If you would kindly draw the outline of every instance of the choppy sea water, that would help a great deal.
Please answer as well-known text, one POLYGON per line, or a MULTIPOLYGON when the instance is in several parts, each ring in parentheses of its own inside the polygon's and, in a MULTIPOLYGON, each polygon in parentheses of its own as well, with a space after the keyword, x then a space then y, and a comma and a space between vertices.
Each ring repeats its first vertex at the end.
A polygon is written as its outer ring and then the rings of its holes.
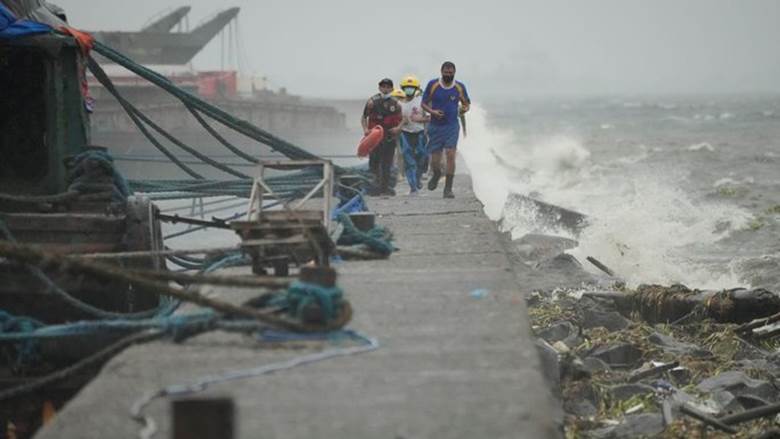
MULTIPOLYGON (((580 245, 570 252, 584 262, 586 255, 598 258, 631 284, 680 282, 697 288, 764 287, 780 291, 780 170, 780 96, 680 97, 662 97, 510 100, 476 104, 468 117, 469 136, 461 142, 460 151, 487 214, 518 238, 527 233, 540 232, 576 238, 580 245), (548 223, 536 223, 505 202, 511 191, 582 212, 589 216, 589 224, 577 237, 548 223)), ((356 120, 348 119, 349 130, 339 135, 290 139, 318 154, 331 155, 338 164, 353 165, 362 162, 350 157, 360 136, 356 120)), ((124 161, 119 166, 131 178, 184 178, 183 173, 166 164, 124 161)), ((230 234, 209 232, 189 235, 169 241, 174 248, 236 243, 230 234)), ((122 144, 124 154, 155 154, 142 140, 108 139, 108 144, 122 144)), ((208 136, 196 136, 196 145, 204 152, 224 154, 208 136)), ((269 153, 246 139, 236 138, 236 144, 255 155, 269 153)), ((184 207, 177 213, 190 214, 189 202, 163 202, 163 208, 184 207)), ((241 208, 206 213, 223 218, 241 208)), ((194 167, 209 176, 221 177, 203 167, 194 167)), ((363 101, 355 101, 352 113, 358 114, 363 101)), ((166 227, 166 234, 180 230, 182 226, 166 227)), ((221 206, 206 206, 207 212, 221 206)))
POLYGON ((697 288, 723 288, 746 286, 780 289, 780 176, 780 97, 697 97, 574 99, 550 99, 496 103, 476 107, 469 117, 470 136, 460 146, 472 175, 478 197, 485 203, 488 216, 499 221, 517 237, 534 231, 576 238, 580 245, 570 252, 584 262, 586 255, 598 258, 631 284, 680 282, 697 288), (577 237, 549 223, 537 224, 505 202, 511 191, 585 213, 590 223, 577 237))

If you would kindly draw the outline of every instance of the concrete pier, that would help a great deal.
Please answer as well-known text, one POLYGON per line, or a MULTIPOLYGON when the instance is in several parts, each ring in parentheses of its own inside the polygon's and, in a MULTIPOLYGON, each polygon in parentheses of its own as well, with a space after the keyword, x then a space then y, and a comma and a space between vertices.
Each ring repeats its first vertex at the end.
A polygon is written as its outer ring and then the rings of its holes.
MULTIPOLYGON (((385 199, 369 198, 370 208, 381 216, 376 221, 393 229, 399 251, 384 261, 348 262, 338 265, 339 283, 356 310, 351 328, 379 340, 381 349, 360 355, 327 360, 268 375, 211 386, 197 396, 233 398, 236 408, 236 438, 328 438, 351 439, 378 438, 518 438, 539 439, 560 437, 555 407, 541 374, 526 314, 524 280, 531 270, 512 261, 511 246, 487 217, 471 191, 468 177, 456 177, 456 200, 442 200, 440 191, 412 198, 405 195, 385 199)), ((190 382, 205 375, 268 364, 331 348, 329 344, 293 349, 264 347, 251 337, 212 331, 178 345, 165 340, 131 348, 110 361, 101 372, 37 437, 42 438, 136 438, 140 426, 130 418, 130 406, 145 393, 173 384, 190 382)), ((158 422, 158 438, 171 438, 171 399, 158 398, 144 410, 158 422)), ((214 289, 210 293, 238 303, 252 296, 252 292, 214 289)), ((528 278, 530 285, 540 280, 528 278)))

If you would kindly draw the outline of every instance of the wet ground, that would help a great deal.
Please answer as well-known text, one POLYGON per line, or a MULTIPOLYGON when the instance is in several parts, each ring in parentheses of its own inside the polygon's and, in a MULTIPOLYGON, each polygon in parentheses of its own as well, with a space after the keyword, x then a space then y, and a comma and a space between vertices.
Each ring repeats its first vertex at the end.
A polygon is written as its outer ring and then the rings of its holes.
MULTIPOLYGON (((380 349, 348 357, 334 358, 262 376, 213 385, 191 397, 229 397, 236 405, 236 437, 297 438, 356 438, 379 437, 402 438, 560 438, 560 414, 542 375, 527 316, 525 299, 533 287, 551 287, 557 281, 579 282, 563 271, 551 276, 522 262, 512 245, 482 213, 482 206, 473 196, 468 178, 457 176, 455 200, 443 200, 439 191, 418 197, 369 198, 369 207, 379 214, 378 222, 394 231, 398 250, 389 260, 349 262, 338 265, 339 282, 356 312, 350 327, 379 341, 380 349)), ((268 345, 252 337, 213 332, 176 344, 166 341, 131 348, 109 362, 102 371, 37 437, 42 438, 76 438, 135 437, 142 426, 130 418, 130 407, 148 392, 179 383, 190 383, 203 376, 262 366, 351 346, 343 341, 268 345)), ((171 437, 171 397, 154 399, 142 412, 156 421, 159 437, 171 437)), ((258 293, 215 288, 208 293, 238 303, 258 293)))

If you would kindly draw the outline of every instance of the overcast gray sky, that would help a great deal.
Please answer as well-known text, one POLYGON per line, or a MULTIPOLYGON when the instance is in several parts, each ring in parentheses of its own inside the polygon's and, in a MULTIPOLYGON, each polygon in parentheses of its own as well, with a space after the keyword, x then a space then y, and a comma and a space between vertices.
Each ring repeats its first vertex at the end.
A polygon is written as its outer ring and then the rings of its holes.
MULTIPOLYGON (((219 10, 232 6, 242 7, 239 22, 250 64, 257 73, 268 76, 275 86, 286 86, 292 93, 326 97, 361 97, 375 90, 378 79, 384 76, 398 78, 407 73, 415 73, 425 80, 437 76, 439 64, 447 58, 458 64, 458 77, 472 89, 472 94, 491 97, 555 93, 623 93, 780 92, 780 0, 483 0, 479 1, 403 0, 374 1, 360 0, 233 0, 225 2, 198 0, 52 0, 67 10, 71 23, 86 30, 137 30, 152 16, 169 7, 191 5, 191 25, 219 10)), ((220 67, 220 46, 218 38, 194 60, 197 68, 220 67)))

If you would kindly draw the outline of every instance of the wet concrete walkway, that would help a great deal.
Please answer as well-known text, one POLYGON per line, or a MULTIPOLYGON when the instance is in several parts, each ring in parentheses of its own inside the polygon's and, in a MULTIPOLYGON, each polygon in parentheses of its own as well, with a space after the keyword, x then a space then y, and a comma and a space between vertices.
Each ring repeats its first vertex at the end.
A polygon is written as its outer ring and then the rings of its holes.
MULTIPOLYGON (((456 200, 442 200, 440 191, 413 198, 403 195, 386 199, 369 198, 370 208, 382 216, 377 221, 393 230, 400 251, 386 261, 349 262, 338 265, 339 281, 356 311, 350 327, 379 340, 381 349, 357 356, 332 359, 265 376, 211 386, 198 396, 226 396, 234 398, 237 409, 237 437, 243 438, 406 439, 429 438, 558 438, 553 401, 543 381, 526 314, 524 280, 533 273, 521 264, 513 264, 504 238, 482 212, 481 206, 471 191, 468 178, 456 178, 456 200)), ((41 438, 136 438, 140 426, 130 418, 130 406, 148 391, 228 370, 256 367, 308 354, 312 349, 268 349, 247 336, 214 332, 178 344, 157 342, 131 348, 110 361, 98 376, 36 437, 41 438)), ((170 399, 158 398, 144 410, 159 424, 158 438, 170 438, 170 399)), ((245 291, 214 290, 210 293, 239 303, 251 295, 245 291)))

